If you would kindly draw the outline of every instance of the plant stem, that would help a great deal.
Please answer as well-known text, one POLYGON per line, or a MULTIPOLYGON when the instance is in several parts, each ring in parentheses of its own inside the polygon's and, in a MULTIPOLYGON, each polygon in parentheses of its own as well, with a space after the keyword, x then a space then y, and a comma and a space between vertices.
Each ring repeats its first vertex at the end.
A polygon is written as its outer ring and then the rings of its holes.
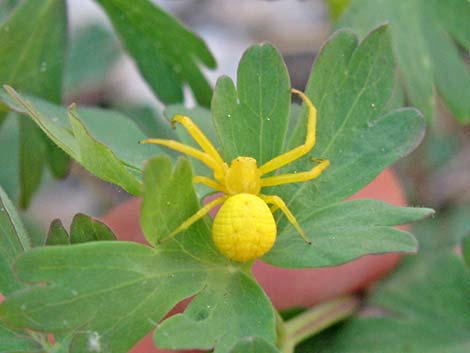
POLYGON ((323 302, 317 305, 288 321, 284 323, 282 331, 282 336, 280 336, 279 345, 281 352, 286 353, 293 353, 296 345, 307 338, 340 321, 352 315, 358 308, 360 304, 360 300, 357 296, 349 295, 340 297, 327 301, 323 302))

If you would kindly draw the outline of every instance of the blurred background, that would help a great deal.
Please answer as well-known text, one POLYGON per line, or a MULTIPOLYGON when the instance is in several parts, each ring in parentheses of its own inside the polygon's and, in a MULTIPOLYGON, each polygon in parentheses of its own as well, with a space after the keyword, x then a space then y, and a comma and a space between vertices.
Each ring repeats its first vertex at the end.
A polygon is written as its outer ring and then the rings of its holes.
MULTIPOLYGON (((303 90, 316 54, 332 31, 331 13, 323 0, 297 1, 268 1, 238 0, 236 10, 231 1, 217 0, 161 0, 155 2, 204 39, 219 64, 216 70, 204 72, 213 84, 222 73, 236 79, 236 68, 243 51, 254 42, 270 41, 282 52, 289 70, 293 87, 303 90)), ((69 0, 68 4, 69 26, 69 45, 66 65, 64 102, 110 107, 125 112, 145 129, 144 120, 163 119, 162 106, 140 76, 135 65, 121 47, 103 11, 91 0, 69 0)), ((438 100, 437 119, 429 126, 426 138, 417 150, 394 167, 407 193, 410 205, 432 207, 438 211, 436 217, 419 224, 415 230, 418 234, 426 234, 421 241, 422 246, 431 248, 443 246, 443 242, 454 242, 470 232, 470 129, 458 123, 438 100)), ((81 212, 98 217, 129 197, 125 192, 93 177, 77 164, 73 164, 69 176, 62 180, 53 179, 51 175, 46 175, 30 206, 24 213, 31 231, 38 244, 53 218, 60 218, 67 227, 75 213, 81 212)), ((18 135, 17 120, 8 117, 0 129, 0 183, 15 201, 18 197, 18 152, 18 135)), ((16 1, 0 0, 0 21, 4 20, 16 1)), ((186 105, 195 104, 189 89, 186 93, 186 105)))

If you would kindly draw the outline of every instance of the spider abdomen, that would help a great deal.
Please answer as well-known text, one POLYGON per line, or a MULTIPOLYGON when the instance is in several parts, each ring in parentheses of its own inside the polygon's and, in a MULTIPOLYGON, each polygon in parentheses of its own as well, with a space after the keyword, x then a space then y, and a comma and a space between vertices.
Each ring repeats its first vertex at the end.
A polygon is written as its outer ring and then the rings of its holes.
POLYGON ((236 261, 243 262, 255 259, 262 256, 271 249, 275 242, 277 229, 275 221, 271 212, 268 206, 262 199, 255 195, 246 193, 241 193, 229 197, 224 203, 218 212, 213 224, 212 231, 213 240, 218 249, 227 257, 236 261))

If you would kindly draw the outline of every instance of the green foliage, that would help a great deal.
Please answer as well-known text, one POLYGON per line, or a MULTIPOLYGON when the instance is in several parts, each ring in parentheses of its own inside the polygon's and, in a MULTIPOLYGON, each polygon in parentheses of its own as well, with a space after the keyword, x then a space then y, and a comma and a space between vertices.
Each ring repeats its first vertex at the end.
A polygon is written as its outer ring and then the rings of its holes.
POLYGON ((22 287, 14 276, 12 267, 16 257, 31 248, 30 241, 22 223, 10 200, 1 187, 0 188, 0 273, 0 293, 7 295, 17 289, 22 287))
POLYGON ((448 107, 459 121, 463 123, 470 123, 470 73, 460 52, 460 48, 470 52, 470 27, 467 22, 470 17, 470 3, 465 0, 442 1, 438 0, 352 0, 350 5, 338 23, 338 27, 350 27, 363 35, 376 26, 385 22, 390 23, 394 51, 407 93, 412 103, 421 110, 428 121, 433 117, 435 109, 435 87, 448 107))
POLYGON ((175 19, 148 0, 135 0, 131 2, 124 0, 97 0, 108 16, 127 50, 135 61, 143 77, 148 83, 158 98, 165 103, 174 103, 183 101, 182 85, 186 83, 191 87, 196 99, 201 105, 209 106, 212 91, 210 86, 198 66, 199 61, 211 69, 216 66, 215 60, 205 44, 201 39, 180 24, 175 19))
POLYGON ((64 82, 64 89, 67 95, 73 95, 91 88, 94 88, 105 80, 114 64, 119 57, 119 50, 118 45, 111 31, 98 24, 92 24, 79 29, 70 39, 70 46, 67 57, 67 63, 64 82))
POLYGON ((419 353, 423 352, 438 353, 459 353, 468 351, 470 347, 468 332, 470 328, 470 308, 468 299, 470 295, 470 274, 457 256, 448 251, 439 255, 430 254, 409 258, 400 270, 381 285, 368 300, 368 306, 378 309, 381 314, 355 317, 342 326, 325 333, 305 344, 304 349, 299 349, 300 352, 312 352, 312 346, 315 352, 346 353, 378 352, 385 353, 419 353))
MULTIPOLYGON (((104 351, 125 352, 158 323, 177 302, 199 292, 184 314, 174 316, 157 327, 155 339, 157 345, 166 348, 176 348, 193 347, 206 349, 216 346, 216 352, 228 352, 239 338, 252 334, 262 337, 271 342, 275 339, 273 313, 270 303, 263 292, 248 273, 237 265, 229 263, 221 255, 216 253, 210 241, 208 227, 200 221, 192 230, 190 235, 156 249, 133 243, 119 242, 96 242, 64 247, 58 246, 35 249, 30 255, 21 259, 16 266, 20 279, 32 283, 50 283, 46 287, 39 285, 10 296, 0 307, 0 320, 7 322, 14 327, 26 327, 55 332, 71 331, 81 327, 73 341, 72 352, 84 352, 91 341, 98 342, 104 351)), ((146 174, 157 175, 152 181, 160 185, 159 192, 168 193, 172 185, 163 181, 170 179, 179 179, 184 190, 192 186, 190 167, 187 161, 181 160, 172 173, 169 159, 159 157, 148 164, 146 174)), ((199 207, 194 192, 187 194, 173 194, 175 206, 181 205, 192 213, 199 207)), ((159 222, 159 218, 152 218, 147 222, 159 222)))
POLYGON ((33 97, 21 98, 12 88, 6 88, 10 97, 0 92, 0 99, 12 109, 19 112, 28 113, 35 122, 52 141, 88 170, 104 180, 120 186, 131 194, 141 194, 139 177, 143 162, 159 149, 152 146, 140 146, 136 143, 146 137, 135 124, 126 117, 116 112, 94 108, 86 108, 69 110, 33 97), (109 130, 111 123, 114 128, 109 130))
POLYGON ((0 144, 3 148, 0 148, 0 161, 9 161, 9 163, 4 163, 0 169, 0 184, 13 200, 17 200, 19 196, 20 182, 18 177, 19 163, 19 153, 18 149, 19 135, 18 122, 15 115, 9 115, 0 131, 0 144))
POLYGON ((110 229, 103 223, 84 214, 76 214, 72 221, 70 229, 70 236, 67 232, 59 219, 54 220, 51 224, 46 239, 46 245, 58 245, 77 244, 94 241, 116 240, 116 238, 110 229))
POLYGON ((284 143, 290 106, 290 82, 286 67, 279 52, 269 44, 263 44, 252 47, 246 51, 240 62, 237 73, 237 89, 229 77, 223 76, 217 82, 212 104, 214 124, 219 136, 219 141, 224 159, 230 161, 238 156, 254 156, 261 165, 280 153, 284 143))
POLYGON ((308 233, 313 241, 312 246, 306 246, 302 239, 298 239, 294 230, 289 226, 283 230, 279 230, 279 237, 274 248, 262 258, 267 262, 278 266, 295 268, 304 267, 321 267, 341 264, 366 254, 389 252, 417 252, 417 242, 410 233, 391 227, 396 225, 409 223, 423 218, 433 213, 432 209, 418 208, 407 208, 392 206, 380 201, 366 199, 333 204, 311 212, 308 218, 299 220, 301 225, 308 233))
MULTIPOLYGON (((0 92, 0 101, 11 110, 28 114, 51 140, 93 174, 134 194, 142 194, 141 225, 145 236, 151 247, 129 242, 99 241, 115 237, 105 226, 84 216, 74 218, 69 236, 59 221, 53 222, 46 242, 51 246, 36 249, 19 258, 15 265, 18 278, 30 286, 9 294, 0 307, 0 320, 16 330, 31 329, 70 337, 72 353, 103 351, 125 353, 141 338, 155 327, 154 342, 158 347, 170 349, 213 349, 217 353, 264 350, 276 352, 276 317, 270 302, 249 271, 252 263, 240 264, 223 257, 211 241, 209 216, 201 220, 171 240, 152 247, 201 207, 192 180, 194 173, 187 159, 179 158, 175 166, 167 156, 150 157, 161 152, 154 146, 139 146, 136 142, 146 137, 141 129, 192 144, 184 129, 161 131, 147 121, 140 127, 116 112, 99 109, 66 109, 30 95, 20 95, 7 86, 8 95, 0 92), (188 297, 193 297, 185 311, 161 321, 175 304, 188 297)), ((387 27, 380 27, 359 44, 355 35, 344 30, 333 36, 320 53, 311 75, 306 92, 318 108, 317 147, 308 155, 280 172, 309 170, 313 166, 309 156, 331 159, 331 167, 319 178, 310 182, 270 188, 269 193, 281 195, 314 242, 311 246, 305 244, 282 218, 278 219, 279 237, 274 249, 263 259, 273 264, 286 267, 313 267, 337 265, 367 254, 396 251, 411 252, 416 251, 416 240, 408 233, 391 227, 417 220, 432 213, 430 209, 402 208, 371 200, 340 202, 367 184, 385 168, 413 149, 422 137, 424 125, 419 113, 413 109, 396 109, 400 102, 400 93, 397 89, 392 52, 387 27)), ((238 155, 250 155, 262 163, 305 141, 306 110, 293 109, 297 125, 292 128, 289 78, 280 54, 269 44, 251 46, 242 58, 238 72, 237 87, 225 76, 218 81, 212 104, 212 126, 207 109, 170 106, 164 113, 169 118, 175 113, 189 114, 214 142, 218 141, 226 161, 238 155)), ((119 20, 137 21, 146 4, 139 1, 129 18, 120 16, 119 20)), ((206 166, 194 164, 198 175, 211 175, 206 166)), ((109 11, 120 9, 103 0, 101 4, 109 11)), ((10 272, 13 265, 10 261, 5 267, 10 272)), ((124 2, 112 2, 126 8, 124 2)))
MULTIPOLYGON (((67 30, 64 0, 50 0, 44 1, 26 0, 16 8, 0 28, 0 80, 1 84, 10 84, 23 91, 35 94, 52 102, 59 103, 61 99, 61 92, 64 57, 67 30), (54 22, 54 26, 49 25, 54 22)), ((21 188, 20 203, 21 207, 27 207, 35 190, 39 187, 44 167, 49 159, 54 166, 52 169, 55 175, 62 176, 68 172, 68 159, 58 155, 63 152, 57 150, 55 146, 51 145, 37 127, 28 120, 20 118, 20 170, 21 188)))

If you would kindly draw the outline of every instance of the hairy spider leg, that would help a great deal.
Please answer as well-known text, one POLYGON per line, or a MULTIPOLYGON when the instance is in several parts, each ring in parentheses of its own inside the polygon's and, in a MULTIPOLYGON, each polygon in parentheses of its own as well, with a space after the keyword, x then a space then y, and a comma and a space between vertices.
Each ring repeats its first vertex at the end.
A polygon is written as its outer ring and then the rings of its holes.
POLYGON ((176 114, 171 121, 173 128, 176 122, 177 122, 184 126, 193 139, 198 143, 200 147, 218 163, 222 165, 225 163, 220 155, 216 149, 210 141, 194 122, 187 116, 178 114, 176 114))
POLYGON ((157 139, 150 138, 138 142, 141 144, 151 144, 162 145, 175 150, 186 154, 195 158, 199 160, 205 164, 217 174, 224 175, 224 166, 216 162, 213 157, 204 152, 203 152, 192 147, 179 142, 178 141, 162 139, 157 139))
POLYGON ((299 95, 308 108, 307 129, 306 138, 305 143, 287 152, 276 157, 262 165, 259 169, 262 175, 263 175, 280 168, 305 155, 314 147, 316 140, 316 120, 317 111, 310 99, 303 93, 295 89, 291 89, 292 92, 299 95))
POLYGON ((187 219, 179 226, 167 236, 157 241, 158 243, 162 243, 172 238, 181 232, 187 229, 196 222, 205 216, 211 209, 220 204, 224 203, 228 196, 222 195, 204 206, 200 209, 197 212, 187 219))
POLYGON ((261 195, 257 195, 268 204, 271 204, 275 206, 274 211, 280 209, 285 215, 289 221, 295 228, 301 237, 309 244, 311 244, 311 242, 305 234, 298 223, 295 217, 288 208, 284 202, 279 196, 273 195, 265 195, 259 194, 261 195))
POLYGON ((309 171, 297 173, 293 173, 277 175, 261 179, 261 183, 262 187, 274 186, 284 184, 302 182, 306 181, 319 177, 325 169, 329 167, 330 163, 329 160, 325 160, 314 158, 311 159, 321 164, 316 166, 309 171))

